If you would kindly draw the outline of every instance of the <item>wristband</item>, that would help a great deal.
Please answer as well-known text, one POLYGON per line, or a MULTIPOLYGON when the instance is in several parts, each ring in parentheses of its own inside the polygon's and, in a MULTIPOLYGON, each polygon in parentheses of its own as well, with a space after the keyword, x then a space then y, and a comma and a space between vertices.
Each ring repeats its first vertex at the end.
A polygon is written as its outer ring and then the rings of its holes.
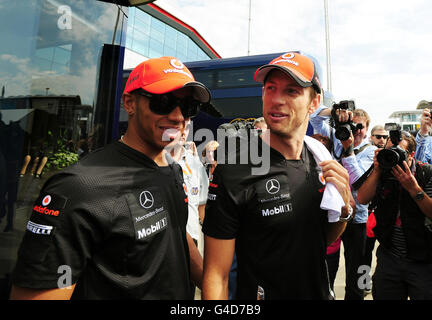
POLYGON ((349 203, 347 206, 342 207, 342 213, 347 213, 347 216, 345 217, 340 216, 339 219, 340 222, 348 222, 352 220, 353 216, 353 208, 352 208, 349 203))

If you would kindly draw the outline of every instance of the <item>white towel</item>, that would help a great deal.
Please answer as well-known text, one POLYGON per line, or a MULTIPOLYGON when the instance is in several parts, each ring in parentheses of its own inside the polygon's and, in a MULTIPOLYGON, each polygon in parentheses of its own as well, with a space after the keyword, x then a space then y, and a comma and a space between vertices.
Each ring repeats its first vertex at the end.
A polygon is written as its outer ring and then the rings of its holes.
MULTIPOLYGON (((343 198, 332 183, 328 183, 324 191, 323 196, 320 207, 324 210, 328 210, 328 222, 338 222, 341 213, 341 209, 345 204, 343 198)), ((304 140, 308 149, 312 153, 317 164, 323 161, 333 159, 330 153, 327 149, 322 143, 315 139, 306 135, 304 140)))

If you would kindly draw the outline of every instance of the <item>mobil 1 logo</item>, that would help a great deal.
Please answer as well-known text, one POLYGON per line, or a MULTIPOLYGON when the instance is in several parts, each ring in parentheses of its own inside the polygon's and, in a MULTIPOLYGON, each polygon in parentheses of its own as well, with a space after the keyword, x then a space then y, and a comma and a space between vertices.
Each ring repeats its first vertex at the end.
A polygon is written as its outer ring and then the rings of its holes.
POLYGON ((160 193, 157 188, 152 188, 145 190, 141 190, 133 194, 126 195, 128 205, 130 209, 131 217, 133 222, 136 240, 145 240, 150 238, 166 229, 169 224, 167 206, 160 193))

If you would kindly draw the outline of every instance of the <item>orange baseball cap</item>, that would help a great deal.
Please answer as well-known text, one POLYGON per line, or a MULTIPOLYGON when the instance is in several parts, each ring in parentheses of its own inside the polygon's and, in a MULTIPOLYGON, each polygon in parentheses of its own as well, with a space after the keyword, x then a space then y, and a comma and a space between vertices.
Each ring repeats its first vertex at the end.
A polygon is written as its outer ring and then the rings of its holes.
POLYGON ((124 93, 128 93, 141 88, 148 92, 155 94, 162 94, 186 87, 192 87, 194 90, 194 97, 201 102, 208 103, 211 97, 209 89, 203 84, 195 80, 192 74, 188 69, 181 61, 174 57, 161 57, 159 58, 155 58, 144 61, 132 70, 126 83, 124 93))
POLYGON ((288 52, 272 60, 270 63, 260 67, 255 73, 255 81, 260 82, 264 82, 268 73, 274 69, 278 69, 288 74, 302 87, 313 87, 317 93, 321 93, 322 91, 321 85, 315 65, 314 61, 309 57, 298 52, 288 52))

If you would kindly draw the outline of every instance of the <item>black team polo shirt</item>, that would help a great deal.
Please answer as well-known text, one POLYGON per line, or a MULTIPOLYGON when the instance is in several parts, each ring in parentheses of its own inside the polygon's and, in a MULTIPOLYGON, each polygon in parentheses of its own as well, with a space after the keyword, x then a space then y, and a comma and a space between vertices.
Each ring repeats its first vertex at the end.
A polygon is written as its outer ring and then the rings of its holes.
POLYGON ((77 164, 66 169, 50 178, 43 187, 39 197, 36 201, 20 248, 16 267, 13 273, 13 284, 22 287, 39 289, 58 288, 64 282, 65 268, 70 268, 72 275, 72 284, 77 283, 72 298, 81 299, 192 299, 190 283, 188 246, 186 238, 186 227, 188 212, 186 195, 184 191, 181 167, 176 164, 160 168, 148 157, 120 142, 114 142, 102 150, 91 153, 77 164))

